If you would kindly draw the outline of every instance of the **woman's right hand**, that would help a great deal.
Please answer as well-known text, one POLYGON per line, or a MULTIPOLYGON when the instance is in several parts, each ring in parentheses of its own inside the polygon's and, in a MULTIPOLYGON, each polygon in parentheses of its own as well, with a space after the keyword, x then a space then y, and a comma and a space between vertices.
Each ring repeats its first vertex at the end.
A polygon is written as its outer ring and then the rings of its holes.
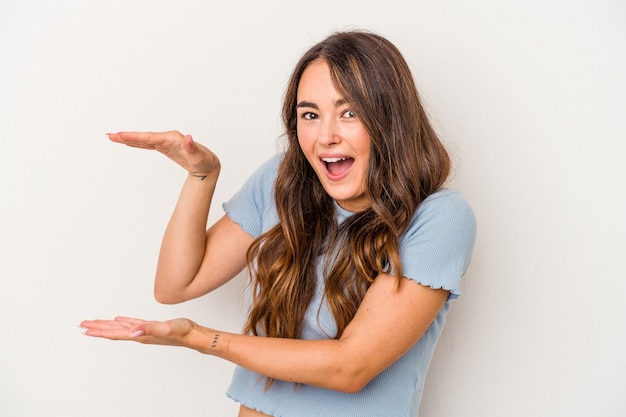
POLYGON ((128 132, 108 133, 107 135, 111 141, 124 144, 128 146, 159 151, 192 174, 199 174, 203 175, 219 173, 220 167, 220 161, 214 153, 204 146, 193 141, 191 135, 184 135, 177 131, 170 131, 166 132, 128 132))

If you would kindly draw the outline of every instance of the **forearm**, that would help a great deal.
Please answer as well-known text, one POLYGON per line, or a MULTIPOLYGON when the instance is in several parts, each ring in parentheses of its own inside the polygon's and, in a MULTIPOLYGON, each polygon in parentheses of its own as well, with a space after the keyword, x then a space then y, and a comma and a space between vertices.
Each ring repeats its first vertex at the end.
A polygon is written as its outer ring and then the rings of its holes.
POLYGON ((381 372, 389 367, 414 346, 431 324, 449 296, 449 290, 434 289, 403 279, 398 287, 398 279, 382 273, 375 280, 366 294, 355 316, 342 334, 340 340, 301 340, 239 335, 203 327, 187 319, 177 319, 161 322, 119 317, 114 320, 83 321, 81 325, 89 336, 100 337, 116 340, 136 340, 142 343, 182 346, 224 359, 265 376, 280 380, 306 384, 348 393, 358 392, 381 372))
POLYGON ((280 380, 311 385, 334 390, 352 393, 360 390, 374 375, 367 375, 367 369, 356 366, 359 358, 349 358, 347 354, 349 350, 345 341, 329 339, 319 340, 305 340, 251 336, 216 331, 196 325, 196 329, 188 340, 188 346, 201 352, 222 358, 259 374, 280 380))
POLYGON ((265 376, 287 381, 306 384, 349 393, 358 392, 381 372, 390 366, 414 346, 427 330, 449 296, 449 291, 427 287, 405 279, 399 280, 395 277, 381 273, 369 288, 355 316, 338 340, 298 340, 248 336, 225 333, 219 333, 214 330, 195 325, 186 346, 227 360, 265 376))
POLYGON ((193 280, 202 261, 205 251, 206 232, 208 215, 219 172, 201 176, 190 174, 185 181, 175 208, 165 232, 160 251, 155 282, 155 296, 159 301, 168 302, 168 297, 173 297, 184 290, 193 280))

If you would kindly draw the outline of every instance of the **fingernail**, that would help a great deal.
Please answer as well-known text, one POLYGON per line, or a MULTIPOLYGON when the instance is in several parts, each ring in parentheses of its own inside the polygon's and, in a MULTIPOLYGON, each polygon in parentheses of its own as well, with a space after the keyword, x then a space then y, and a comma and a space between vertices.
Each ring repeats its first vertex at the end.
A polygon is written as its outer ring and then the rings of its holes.
POLYGON ((128 335, 132 338, 134 338, 142 336, 144 333, 144 331, 142 330, 137 330, 133 332, 128 335))

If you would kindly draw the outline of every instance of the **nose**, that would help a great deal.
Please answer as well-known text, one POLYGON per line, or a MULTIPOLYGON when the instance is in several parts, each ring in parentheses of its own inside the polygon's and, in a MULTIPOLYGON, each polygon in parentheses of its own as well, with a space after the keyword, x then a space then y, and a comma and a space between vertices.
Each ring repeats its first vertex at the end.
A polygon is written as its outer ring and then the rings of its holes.
POLYGON ((334 118, 325 118, 320 121, 318 133, 318 143, 325 145, 331 145, 339 143, 341 140, 341 136, 339 130, 338 121, 334 118))

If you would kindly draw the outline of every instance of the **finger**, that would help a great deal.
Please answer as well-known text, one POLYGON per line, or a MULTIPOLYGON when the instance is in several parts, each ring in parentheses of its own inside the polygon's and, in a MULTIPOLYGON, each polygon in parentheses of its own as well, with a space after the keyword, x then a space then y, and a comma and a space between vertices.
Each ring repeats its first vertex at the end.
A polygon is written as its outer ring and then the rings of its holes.
POLYGON ((127 330, 133 327, 134 325, 130 323, 118 322, 110 320, 84 320, 80 325, 81 328, 88 329, 115 330, 116 329, 125 329, 127 330))
POLYGON ((161 322, 145 322, 133 327, 130 331, 132 337, 144 336, 148 336, 159 337, 166 336, 169 332, 166 325, 161 322))
POLYGON ((132 329, 129 334, 129 337, 132 339, 144 336, 146 335, 145 330, 140 328, 136 328, 138 329, 132 329))
POLYGON ((95 326, 87 327, 83 333, 87 336, 105 338, 113 340, 128 340, 130 331, 128 327, 112 326, 108 326, 105 325, 101 326, 95 326))
POLYGON ((114 319, 113 323, 117 323, 127 329, 131 337, 137 337, 145 334, 146 336, 151 335, 157 336, 167 332, 168 326, 161 322, 157 321, 147 321, 142 319, 119 316, 114 319), (140 332, 142 334, 134 334, 140 332))
POLYGON ((151 144, 149 139, 143 136, 137 137, 133 135, 129 136, 125 134, 119 133, 115 134, 107 133, 107 135, 112 142, 123 144, 130 147, 153 150, 155 149, 155 145, 151 144))
POLYGON ((110 330, 104 329, 87 329, 84 334, 87 336, 94 337, 103 338, 111 340, 130 340, 131 338, 127 329, 114 329, 110 330))
POLYGON ((114 321, 119 322, 123 322, 128 324, 132 326, 136 326, 141 324, 146 323, 146 320, 122 316, 119 316, 115 317, 114 321))
POLYGON ((112 141, 120 143, 137 145, 152 146, 156 146, 167 142, 176 143, 180 142, 184 137, 179 131, 168 131, 166 132, 120 132, 112 134, 107 134, 112 141))
POLYGON ((184 151, 188 154, 192 154, 197 148, 191 135, 185 135, 182 141, 182 147, 184 151))
POLYGON ((117 142, 123 144, 126 146, 140 149, 153 150, 157 150, 156 146, 142 143, 124 142, 117 142))
POLYGON ((165 322, 153 321, 151 322, 145 322, 131 329, 129 334, 133 337, 138 337, 140 336, 149 337, 149 340, 159 340, 161 344, 176 345, 180 345, 181 333, 172 328, 171 322, 165 322))
POLYGON ((141 343, 175 345, 180 344, 167 338, 169 335, 169 331, 163 323, 157 322, 152 322, 150 323, 146 322, 130 329, 120 338, 127 340, 135 340, 141 343))

